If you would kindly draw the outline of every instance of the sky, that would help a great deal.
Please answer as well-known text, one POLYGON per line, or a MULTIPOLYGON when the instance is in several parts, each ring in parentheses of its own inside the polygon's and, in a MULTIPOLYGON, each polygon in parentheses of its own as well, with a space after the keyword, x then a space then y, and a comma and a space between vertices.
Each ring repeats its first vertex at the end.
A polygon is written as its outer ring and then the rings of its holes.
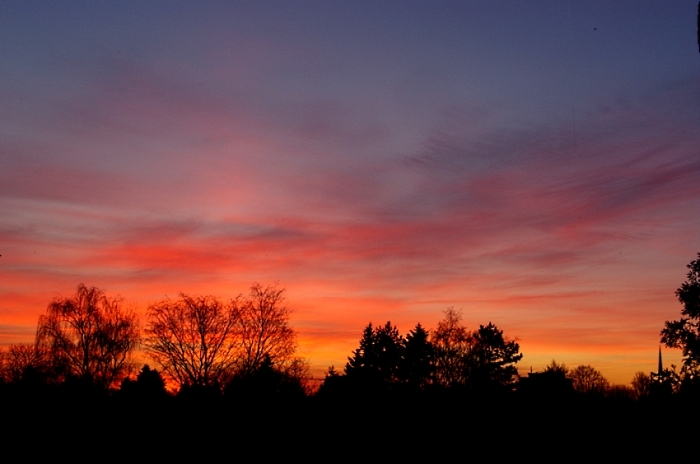
MULTIPOLYGON (((341 369, 360 341, 364 326, 392 321, 403 335, 418 323, 434 329, 448 306, 461 310, 464 324, 472 330, 492 322, 521 345, 520 371, 541 370, 553 359, 570 367, 590 363, 614 383, 629 383, 636 371, 655 371, 663 322, 679 318, 681 307, 674 294, 700 250, 700 66, 696 1, 404 1, 117 2, 99 1, 0 1, 0 346, 32 341, 38 319, 53 298, 71 296, 79 283, 104 289, 144 316, 147 305, 185 293, 230 298, 247 293, 252 283, 284 287, 300 349, 318 378, 331 365, 341 369)), ((663 348, 665 364, 680 364, 680 351, 663 348)))

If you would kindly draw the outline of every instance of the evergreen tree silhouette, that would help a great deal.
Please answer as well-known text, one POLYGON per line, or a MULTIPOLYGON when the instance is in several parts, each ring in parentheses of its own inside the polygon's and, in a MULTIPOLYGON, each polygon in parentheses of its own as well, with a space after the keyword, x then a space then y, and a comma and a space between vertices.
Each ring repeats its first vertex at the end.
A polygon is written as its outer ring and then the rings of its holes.
POLYGON ((353 356, 349 358, 345 368, 346 377, 353 382, 368 388, 387 388, 399 381, 399 372, 403 351, 403 342, 397 328, 387 322, 384 326, 374 329, 370 322, 365 328, 358 349, 353 352, 353 356))
POLYGON ((435 359, 435 351, 433 346, 429 339, 429 333, 419 322, 415 328, 408 333, 403 343, 403 356, 400 366, 400 378, 409 388, 423 389, 432 383, 434 377, 435 367, 434 363, 435 359))

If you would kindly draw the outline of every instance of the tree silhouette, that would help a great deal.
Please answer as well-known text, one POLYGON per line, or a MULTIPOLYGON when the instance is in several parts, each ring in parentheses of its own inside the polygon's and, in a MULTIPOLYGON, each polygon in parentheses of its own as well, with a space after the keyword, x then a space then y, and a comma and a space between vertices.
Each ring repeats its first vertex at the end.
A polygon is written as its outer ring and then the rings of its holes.
MULTIPOLYGON (((275 365, 275 369, 281 372, 288 370, 297 372, 307 364, 295 357, 296 349, 296 333, 289 325, 289 319, 291 311, 284 303, 284 289, 280 289, 275 286, 262 287, 259 283, 254 283, 251 288, 249 296, 244 299, 239 299, 236 306, 237 312, 235 328, 239 346, 238 358, 236 362, 236 369, 239 374, 251 374, 257 371, 267 359, 275 365)), ((303 375, 300 371, 297 375, 303 375)))
POLYGON ((400 363, 399 376, 402 382, 413 388, 424 389, 433 382, 435 369, 434 361, 435 359, 435 350, 433 345, 429 339, 429 333, 419 322, 415 328, 408 333, 403 343, 403 356, 400 363))
POLYGON ((375 353, 375 366, 383 383, 387 384, 396 383, 399 379, 398 375, 403 353, 403 341, 397 328, 388 321, 385 325, 376 329, 374 336, 375 342, 373 346, 375 353))
POLYGON ((199 387, 223 387, 236 375, 243 376, 255 374, 263 363, 270 361, 276 370, 296 378, 300 382, 304 383, 309 374, 306 361, 295 356, 296 346, 296 334, 289 324, 290 309, 284 305, 284 290, 273 286, 263 287, 255 282, 247 298, 240 296, 226 304, 211 296, 193 296, 182 294, 177 301, 166 300, 149 307, 145 346, 152 357, 162 368, 165 374, 190 391, 198 391, 199 387))
MULTIPOLYGON (((662 397, 666 397, 679 392, 681 389, 683 381, 682 375, 676 371, 676 366, 672 364, 671 368, 664 368, 659 372, 651 373, 650 376, 651 383, 650 388, 650 395, 657 398, 662 397)), ((692 385, 692 381, 689 379, 686 385, 692 385)))
POLYGON ((403 344, 397 328, 387 322, 384 326, 373 329, 371 322, 365 327, 359 348, 353 352, 353 356, 349 358, 345 368, 345 374, 349 380, 361 383, 370 388, 386 388, 399 381, 399 368, 402 358, 403 344))
POLYGON ((121 396, 136 400, 153 402, 164 399, 168 396, 165 386, 165 382, 158 370, 152 369, 146 363, 142 368, 135 380, 127 377, 121 382, 120 392, 121 396))
POLYGON ((337 395, 343 395, 345 393, 345 388, 347 385, 347 380, 345 375, 341 375, 332 364, 325 374, 323 383, 321 384, 317 393, 316 394, 317 397, 331 397, 337 395))
POLYGON ((107 298, 102 290, 80 284, 74 296, 70 298, 57 298, 49 304, 46 315, 40 316, 37 333, 37 348, 45 351, 53 370, 60 372, 66 377, 74 377, 104 388, 116 386, 127 373, 130 367, 130 355, 139 342, 138 324, 136 315, 122 308, 121 298, 107 298))
POLYGON ((467 372, 465 362, 469 355, 473 342, 472 337, 465 327, 461 325, 461 312, 451 307, 444 311, 444 317, 438 324, 437 328, 432 335, 432 343, 435 349, 435 379, 438 385, 445 387, 451 387, 464 386, 467 381, 467 372))
POLYGON ((649 396, 651 392, 652 381, 650 376, 642 371, 639 371, 635 373, 631 383, 634 393, 636 399, 640 399, 645 398, 649 396))
POLYGON ((0 378, 9 383, 17 383, 29 378, 46 382, 53 380, 55 376, 50 374, 50 367, 46 351, 41 349, 35 344, 16 344, 10 345, 6 351, 0 352, 0 378))
POLYGON ((375 342, 374 337, 374 331, 371 321, 365 327, 357 349, 353 351, 352 356, 348 358, 348 361, 345 366, 345 374, 357 377, 367 377, 367 374, 372 371, 373 367, 376 362, 374 359, 375 353, 373 346, 375 342))
POLYGON ((665 327, 661 332, 661 342, 670 348, 681 348, 683 355, 683 365, 681 371, 681 376, 684 381, 693 381, 700 376, 700 252, 698 258, 687 265, 688 270, 687 279, 675 292, 677 298, 683 306, 680 320, 666 321, 665 327))
POLYGON ((492 322, 471 333, 460 324, 461 313, 449 307, 445 312, 444 320, 440 321, 432 339, 435 350, 436 381, 443 387, 465 387, 477 389, 512 387, 517 377, 517 371, 515 364, 523 357, 519 352, 519 345, 515 341, 506 339, 501 331, 492 322))
POLYGON ((515 365, 521 359, 523 355, 519 353, 519 344, 512 340, 504 338, 502 330, 498 330, 494 324, 490 323, 486 326, 481 326, 472 336, 473 344, 468 357, 469 383, 476 388, 493 387, 512 387, 517 378, 517 369, 515 365))
POLYGON ((221 386, 230 378, 236 358, 238 345, 235 328, 239 316, 235 304, 225 305, 212 296, 193 296, 181 294, 178 300, 165 300, 150 306, 148 310, 148 324, 146 328, 145 346, 152 358, 162 366, 163 372, 179 383, 181 387, 204 387, 221 386))
POLYGON ((225 395, 235 400, 243 397, 249 405, 259 407, 250 403, 257 401, 268 402, 272 400, 297 400, 305 397, 307 392, 303 379, 289 372, 284 372, 276 368, 269 356, 265 356, 259 366, 253 371, 243 371, 236 374, 226 386, 224 391, 225 395))
POLYGON ((530 372, 527 377, 521 378, 519 382, 519 390, 529 395, 549 399, 560 399, 573 393, 574 392, 572 379, 569 376, 569 369, 563 364, 559 364, 553 359, 550 364, 545 367, 544 371, 540 372, 530 372))
POLYGON ((603 394, 609 386, 608 380, 598 371, 590 365, 581 365, 569 372, 569 376, 571 379, 575 390, 580 393, 589 394, 603 394))
POLYGON ((564 363, 559 364, 553 359, 550 364, 545 367, 544 373, 564 377, 568 377, 569 370, 564 363))

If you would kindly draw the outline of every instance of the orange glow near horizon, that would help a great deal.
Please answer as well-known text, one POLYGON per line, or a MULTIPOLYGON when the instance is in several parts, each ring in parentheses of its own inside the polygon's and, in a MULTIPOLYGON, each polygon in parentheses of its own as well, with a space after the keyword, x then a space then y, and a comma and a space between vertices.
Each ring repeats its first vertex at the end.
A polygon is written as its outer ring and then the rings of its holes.
MULTIPOLYGON (((610 331, 618 333, 613 337, 592 325, 590 329, 572 314, 571 321, 548 321, 540 315, 533 320, 527 311, 511 318, 502 307, 517 308, 517 297, 511 305, 507 299, 476 311, 463 310, 463 322, 470 330, 493 321, 509 338, 517 338, 524 356, 518 367, 521 374, 542 369, 553 360, 571 367, 583 364, 591 364, 602 372, 614 384, 628 384, 636 371, 652 372, 656 367, 658 343, 658 330, 650 320, 648 329, 626 330, 620 327, 611 327, 610 331)), ((332 365, 341 372, 347 359, 357 347, 364 327, 371 321, 375 326, 390 320, 404 335, 419 322, 428 329, 436 327, 446 306, 433 302, 418 304, 408 301, 369 296, 346 297, 320 287, 319 294, 328 296, 313 295, 314 284, 299 284, 301 295, 295 295, 291 286, 287 284, 287 303, 293 310, 291 324, 298 333, 299 355, 309 360, 311 371, 315 378, 322 378, 328 367, 332 365)), ((39 303, 36 296, 3 294, 3 302, 10 311, 3 319, 2 345, 32 342, 37 319, 53 297, 73 295, 69 288, 64 292, 46 292, 46 301, 39 303)), ((126 306, 136 310, 145 324, 145 310, 149 304, 159 301, 154 291, 146 285, 135 286, 122 283, 123 291, 119 292, 126 306)), ((226 286, 199 284, 192 293, 214 295, 225 300, 246 292, 244 285, 226 286)), ((664 349, 664 363, 680 365, 680 351, 664 349)), ((140 362, 153 364, 142 352, 136 357, 140 362)), ((177 296, 177 292, 166 292, 160 298, 177 296)), ((116 295, 107 288, 109 296, 116 295)))

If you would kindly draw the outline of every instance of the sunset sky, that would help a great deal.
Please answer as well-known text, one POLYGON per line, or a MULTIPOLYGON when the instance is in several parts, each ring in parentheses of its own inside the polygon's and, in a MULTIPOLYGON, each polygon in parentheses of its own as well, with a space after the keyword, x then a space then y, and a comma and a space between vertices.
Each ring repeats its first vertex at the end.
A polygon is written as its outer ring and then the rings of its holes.
MULTIPOLYGON (((541 369, 553 359, 571 366, 590 363, 614 383, 629 383, 635 371, 654 371, 663 321, 679 318, 681 307, 674 294, 700 249, 700 56, 697 37, 697 1, 465 1, 360 1, 140 2, 4 1, 0 10, 0 345, 32 341, 38 317, 55 296, 72 296, 78 283, 101 288, 144 314, 147 305, 182 292, 229 298, 247 292, 252 282, 284 286, 301 352, 319 377, 330 364, 342 369, 367 323, 395 323, 403 335, 418 322, 433 329, 448 306, 460 309, 468 329, 492 322, 521 344, 521 372, 541 369)), ((664 349, 665 362, 679 364, 680 351, 664 349)))

